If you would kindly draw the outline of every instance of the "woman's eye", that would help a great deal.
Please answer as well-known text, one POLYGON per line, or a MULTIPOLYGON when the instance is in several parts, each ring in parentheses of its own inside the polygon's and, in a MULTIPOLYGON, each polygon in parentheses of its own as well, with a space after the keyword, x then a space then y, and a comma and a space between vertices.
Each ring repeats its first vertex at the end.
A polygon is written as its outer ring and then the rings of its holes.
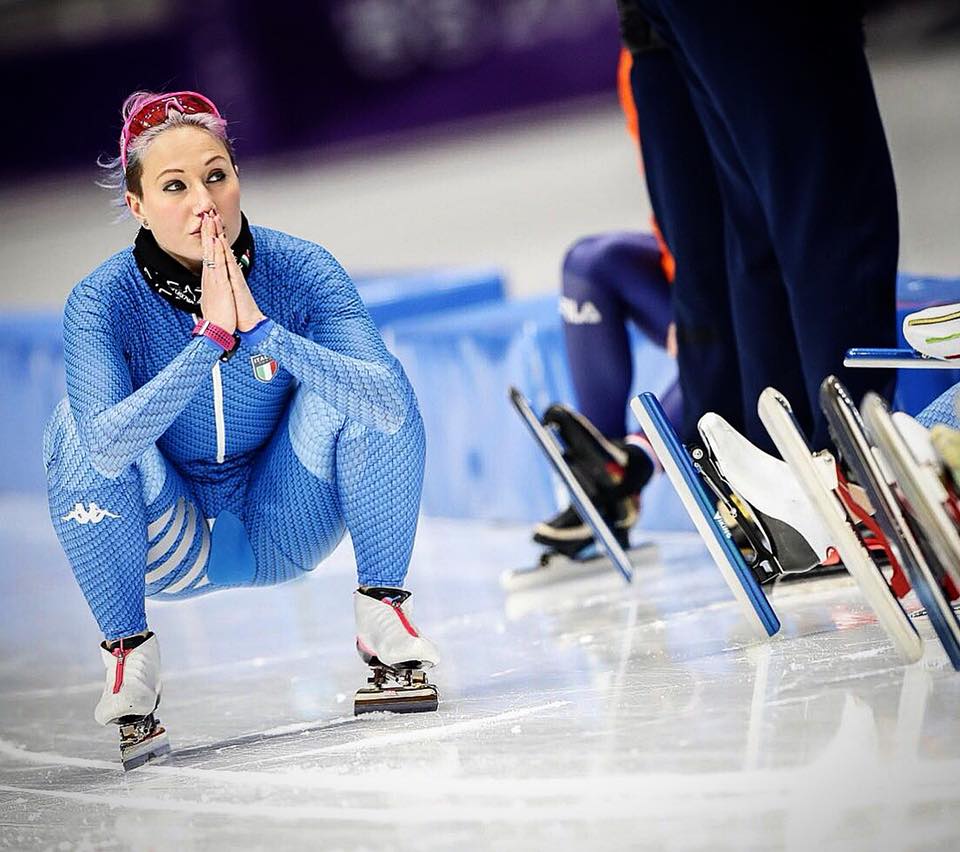
POLYGON ((163 191, 167 192, 180 191, 184 186, 183 182, 179 180, 173 180, 163 185, 163 191))
POLYGON ((216 170, 210 174, 208 178, 208 182, 213 182, 222 181, 226 177, 225 173, 221 170, 216 170))

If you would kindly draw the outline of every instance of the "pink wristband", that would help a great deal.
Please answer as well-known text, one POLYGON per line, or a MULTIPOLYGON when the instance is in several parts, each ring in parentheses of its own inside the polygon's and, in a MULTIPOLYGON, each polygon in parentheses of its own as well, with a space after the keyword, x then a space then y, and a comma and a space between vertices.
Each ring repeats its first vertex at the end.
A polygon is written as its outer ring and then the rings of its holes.
POLYGON ((235 347, 237 342, 235 337, 224 329, 214 324, 207 320, 199 320, 192 331, 192 335, 197 336, 202 335, 209 338, 222 348, 225 353, 231 352, 235 347))

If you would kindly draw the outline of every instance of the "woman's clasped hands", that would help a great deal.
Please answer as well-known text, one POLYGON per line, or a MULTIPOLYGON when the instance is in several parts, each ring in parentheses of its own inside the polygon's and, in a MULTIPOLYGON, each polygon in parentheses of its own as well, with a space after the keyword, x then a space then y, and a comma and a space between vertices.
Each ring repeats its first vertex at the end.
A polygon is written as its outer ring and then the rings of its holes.
POLYGON ((201 309, 203 318, 231 333, 249 331, 265 318, 259 309, 227 240, 223 221, 216 210, 201 214, 201 238, 203 249, 201 285, 201 309))

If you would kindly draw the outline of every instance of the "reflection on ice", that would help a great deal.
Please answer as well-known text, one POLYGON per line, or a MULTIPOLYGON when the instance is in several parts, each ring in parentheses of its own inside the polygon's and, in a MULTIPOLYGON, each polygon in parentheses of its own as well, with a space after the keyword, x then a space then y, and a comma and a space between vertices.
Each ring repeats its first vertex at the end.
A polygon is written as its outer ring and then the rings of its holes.
MULTIPOLYGON (((495 848, 893 848, 904 845, 955 847, 959 844, 960 682, 934 640, 919 664, 905 668, 848 579, 831 579, 779 589, 774 599, 784 630, 770 642, 756 643, 709 559, 692 536, 662 537, 658 560, 640 567, 631 587, 614 574, 506 595, 499 586, 500 572, 535 559, 524 529, 426 520, 418 540, 411 582, 418 594, 418 618, 440 644, 444 659, 435 676, 443 697, 438 714, 352 717, 349 699, 365 674, 352 649, 352 561, 344 549, 305 581, 274 589, 232 592, 150 609, 151 623, 164 640, 165 683, 162 715, 176 752, 168 762, 122 776, 113 732, 99 729, 90 716, 98 689, 97 636, 37 505, 32 512, 0 511, 0 542, 11 559, 0 580, 6 618, 0 621, 0 848, 55 848, 59 843, 127 848, 495 848)), ((933 633, 923 617, 916 622, 925 640, 933 633)))

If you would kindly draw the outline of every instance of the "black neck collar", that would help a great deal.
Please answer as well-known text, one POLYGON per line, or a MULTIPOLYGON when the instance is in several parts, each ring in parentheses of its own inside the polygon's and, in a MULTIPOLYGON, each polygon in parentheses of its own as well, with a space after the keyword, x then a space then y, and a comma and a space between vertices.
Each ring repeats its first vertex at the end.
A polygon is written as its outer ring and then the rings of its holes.
MULTIPOLYGON (((200 315, 201 275, 193 273, 164 251, 149 230, 141 228, 137 234, 134 246, 134 255, 139 271, 150 289, 177 309, 192 314, 200 315)), ((254 258, 254 243, 247 219, 241 212, 241 228, 237 239, 232 246, 232 252, 247 279, 252 271, 254 258)))

